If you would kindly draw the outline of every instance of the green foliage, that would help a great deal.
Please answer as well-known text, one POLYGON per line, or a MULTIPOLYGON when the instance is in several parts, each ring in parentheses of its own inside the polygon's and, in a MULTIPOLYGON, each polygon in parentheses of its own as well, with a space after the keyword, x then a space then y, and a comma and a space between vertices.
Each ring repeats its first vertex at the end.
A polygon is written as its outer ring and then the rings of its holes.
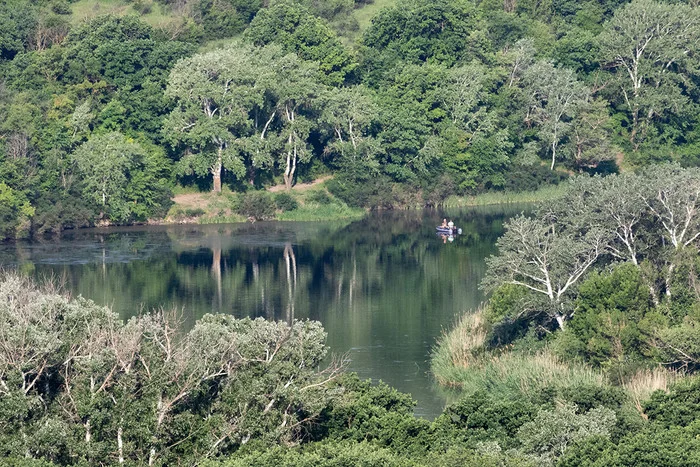
POLYGON ((624 264, 617 267, 610 273, 593 273, 579 288, 575 315, 565 332, 567 336, 565 340, 568 354, 579 356, 596 365, 609 365, 627 360, 640 360, 651 356, 651 345, 654 335, 654 330, 666 320, 660 315, 654 313, 648 286, 644 283, 640 269, 632 264, 624 264))
POLYGON ((283 212, 292 211, 298 208, 298 202, 291 194, 283 192, 274 194, 274 201, 277 208, 283 212))
POLYGON ((152 216, 163 216, 167 210, 171 193, 163 174, 168 170, 167 161, 155 154, 149 152, 136 142, 116 132, 93 137, 76 149, 72 156, 81 176, 83 197, 91 205, 100 210, 102 218, 117 223, 124 223, 136 220, 142 221, 152 216))
POLYGON ((434 426, 443 441, 454 437, 467 446, 474 447, 481 442, 496 442, 504 448, 511 448, 517 446, 516 435, 522 426, 537 414, 537 406, 526 398, 517 398, 511 399, 494 397, 484 390, 462 396, 460 401, 447 407, 443 413, 436 419, 434 426))
POLYGON ((239 320, 227 315, 205 315, 189 331, 183 334, 162 314, 145 314, 123 323, 113 312, 82 298, 71 300, 47 289, 39 289, 18 276, 4 274, 0 280, 0 293, 7 298, 0 306, 0 338, 5 343, 0 354, 0 457, 19 458, 30 452, 34 458, 65 465, 107 463, 116 455, 131 463, 200 461, 212 456, 230 453, 249 441, 271 444, 298 442, 311 421, 324 409, 333 393, 328 385, 336 376, 336 367, 325 373, 317 370, 325 355, 325 333, 317 322, 274 323, 263 320, 239 320))
POLYGON ((238 213, 254 220, 268 220, 273 218, 275 214, 275 201, 271 195, 265 191, 253 191, 242 194, 237 209, 238 213))
POLYGON ((308 194, 306 199, 308 202, 323 205, 329 205, 332 201, 328 193, 324 190, 316 190, 308 194))
POLYGON ((262 452, 256 452, 242 456, 220 464, 203 464, 210 467, 266 467, 272 465, 283 467, 343 467, 347 466, 368 467, 408 467, 420 465, 410 458, 395 453, 388 449, 376 446, 367 442, 325 442, 311 444, 303 449, 289 449, 279 448, 262 452))
POLYGON ((601 407, 592 409, 585 413, 577 413, 577 407, 573 405, 565 405, 552 411, 542 411, 531 421, 524 424, 518 432, 518 437, 521 442, 523 450, 538 457, 541 465, 554 465, 557 458, 563 455, 571 444, 593 437, 609 438, 611 429, 616 420, 615 414, 612 410, 601 407))
POLYGON ((363 66, 375 76, 380 72, 386 70, 400 60, 415 63, 430 61, 442 62, 448 65, 477 56, 489 54, 490 46, 478 29, 478 15, 472 3, 456 0, 443 0, 427 3, 411 0, 403 0, 393 7, 382 10, 373 20, 371 25, 364 34, 363 43, 368 49, 365 53, 365 62, 363 66))
POLYGON ((18 236, 18 230, 27 229, 27 224, 29 220, 34 214, 35 210, 21 193, 17 193, 3 182, 0 182, 0 240, 12 239, 18 236))
POLYGON ((330 28, 320 19, 312 15, 304 7, 289 1, 280 1, 273 4, 256 15, 245 33, 245 38, 257 46, 262 46, 272 43, 280 44, 286 52, 298 54, 300 58, 320 63, 319 69, 323 75, 323 81, 327 84, 339 86, 349 78, 355 67, 355 61, 330 28))

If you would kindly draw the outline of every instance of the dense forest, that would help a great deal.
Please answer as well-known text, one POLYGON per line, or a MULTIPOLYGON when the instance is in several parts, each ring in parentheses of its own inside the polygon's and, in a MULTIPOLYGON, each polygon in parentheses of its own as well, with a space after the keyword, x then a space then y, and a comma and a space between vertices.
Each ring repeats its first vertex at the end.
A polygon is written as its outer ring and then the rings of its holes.
MULTIPOLYGON (((385 208, 440 204, 450 196, 495 191, 515 192, 562 183, 562 197, 539 204, 530 215, 512 217, 488 262, 482 287, 492 295, 480 310, 470 310, 435 346, 431 366, 438 382, 455 388, 455 402, 433 421, 414 417, 412 398, 383 384, 373 385, 344 370, 342 361, 328 361, 324 329, 315 321, 276 322, 210 314, 184 327, 170 313, 154 311, 124 321, 107 308, 9 272, 0 272, 0 455, 3 464, 18 466, 90 465, 323 466, 695 466, 700 464, 700 284, 698 253, 700 233, 700 8, 694 0, 657 2, 402 0, 377 4, 351 1, 137 0, 130 2, 0 0, 0 237, 13 238, 99 224, 128 224, 166 216, 176 190, 248 193, 239 204, 252 212, 270 200, 263 189, 329 176, 322 194, 354 208, 385 208), (362 11, 376 11, 370 22, 362 11)), ((294 211, 295 197, 275 197, 275 202, 294 211)))
POLYGON ((700 10, 691 2, 516 1, 402 0, 374 5, 349 0, 317 1, 134 1, 112 10, 114 2, 0 0, 0 229, 4 238, 47 233, 100 223, 123 224, 164 217, 171 205, 172 189, 184 186, 242 192, 334 174, 326 187, 340 201, 356 207, 393 207, 440 204, 447 196, 494 190, 527 190, 556 182, 573 172, 613 172, 671 160, 686 166, 698 164, 700 10), (379 12, 368 21, 358 22, 356 13, 373 7, 379 12))

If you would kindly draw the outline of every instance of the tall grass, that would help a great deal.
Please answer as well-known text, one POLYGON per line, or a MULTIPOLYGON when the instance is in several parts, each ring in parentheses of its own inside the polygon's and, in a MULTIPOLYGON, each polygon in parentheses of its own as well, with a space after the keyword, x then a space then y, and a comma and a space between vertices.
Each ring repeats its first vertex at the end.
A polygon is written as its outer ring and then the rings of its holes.
POLYGON ((445 200, 444 207, 476 206, 502 204, 531 203, 557 198, 563 194, 566 189, 566 184, 552 185, 543 187, 535 191, 529 192, 488 192, 473 196, 452 196, 445 200))
POLYGON ((547 349, 531 353, 520 353, 504 351, 499 353, 488 351, 484 346, 487 336, 487 330, 482 307, 474 312, 462 316, 454 328, 443 336, 433 352, 431 363, 433 373, 439 383, 445 386, 460 388, 468 392, 483 390, 506 397, 515 397, 519 394, 531 395, 546 387, 561 388, 580 385, 590 385, 601 386, 605 384, 604 374, 582 364, 564 362, 547 349))
POLYGON ((583 385, 603 386, 605 382, 604 375, 584 365, 572 363, 566 363, 546 349, 533 354, 523 354, 508 352, 498 355, 493 354, 485 356, 476 364, 463 368, 453 367, 452 371, 445 375, 451 379, 450 383, 468 392, 482 390, 505 397, 515 397, 519 394, 532 395, 547 387, 560 388, 583 385))
POLYGON ((624 387, 630 395, 635 406, 640 413, 644 416, 642 402, 649 399, 652 393, 658 390, 667 391, 670 386, 684 376, 677 372, 659 367, 652 369, 644 369, 636 373, 623 384, 624 387))
POLYGON ((447 386, 456 386, 460 371, 480 364, 479 353, 483 351, 487 334, 483 308, 480 308, 471 313, 466 313, 461 316, 456 324, 449 332, 445 332, 433 352, 431 363, 434 373, 440 384, 447 386))

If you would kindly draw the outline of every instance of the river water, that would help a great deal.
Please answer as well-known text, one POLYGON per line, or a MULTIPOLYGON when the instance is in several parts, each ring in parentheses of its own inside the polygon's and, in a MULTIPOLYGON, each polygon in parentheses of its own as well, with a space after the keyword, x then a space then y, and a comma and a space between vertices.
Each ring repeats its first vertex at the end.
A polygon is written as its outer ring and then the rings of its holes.
POLYGON ((331 352, 346 359, 350 369, 366 379, 381 380, 417 399, 416 415, 431 418, 440 413, 451 394, 437 387, 429 373, 429 354, 437 339, 461 311, 475 308, 484 298, 478 286, 485 269, 484 259, 495 251, 494 243, 502 232, 503 221, 524 209, 521 205, 441 211, 409 211, 374 213, 356 222, 262 222, 251 224, 159 226, 78 230, 66 233, 58 240, 0 245, 0 264, 39 278, 49 278, 62 284, 67 291, 110 306, 124 318, 156 308, 177 310, 188 327, 204 314, 214 312, 281 320, 318 319, 325 327, 331 352), (464 231, 452 241, 435 235, 435 227, 447 216, 464 231))

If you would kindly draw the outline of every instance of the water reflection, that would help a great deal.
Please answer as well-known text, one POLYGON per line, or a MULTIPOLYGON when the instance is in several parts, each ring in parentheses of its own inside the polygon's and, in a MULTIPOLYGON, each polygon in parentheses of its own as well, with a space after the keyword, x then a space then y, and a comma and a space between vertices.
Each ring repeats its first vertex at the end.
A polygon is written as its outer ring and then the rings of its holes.
POLYGON ((441 411, 446 395, 435 388, 428 374, 428 356, 435 339, 460 311, 477 306, 483 298, 477 286, 484 272, 484 258, 493 251, 496 238, 501 234, 503 220, 521 208, 450 211, 418 211, 379 213, 354 223, 266 223, 227 225, 147 227, 70 232, 55 242, 7 244, 0 249, 0 264, 16 266, 32 276, 51 276, 64 283, 68 290, 111 306, 125 318, 155 307, 180 309, 187 327, 204 314, 213 311, 283 320, 311 318, 322 322, 328 334, 328 344, 335 353, 348 353, 351 369, 366 377, 381 379, 403 391, 410 392, 419 402, 416 413, 430 418, 441 411), (464 231, 450 243, 435 235, 435 227, 448 214, 464 231))

